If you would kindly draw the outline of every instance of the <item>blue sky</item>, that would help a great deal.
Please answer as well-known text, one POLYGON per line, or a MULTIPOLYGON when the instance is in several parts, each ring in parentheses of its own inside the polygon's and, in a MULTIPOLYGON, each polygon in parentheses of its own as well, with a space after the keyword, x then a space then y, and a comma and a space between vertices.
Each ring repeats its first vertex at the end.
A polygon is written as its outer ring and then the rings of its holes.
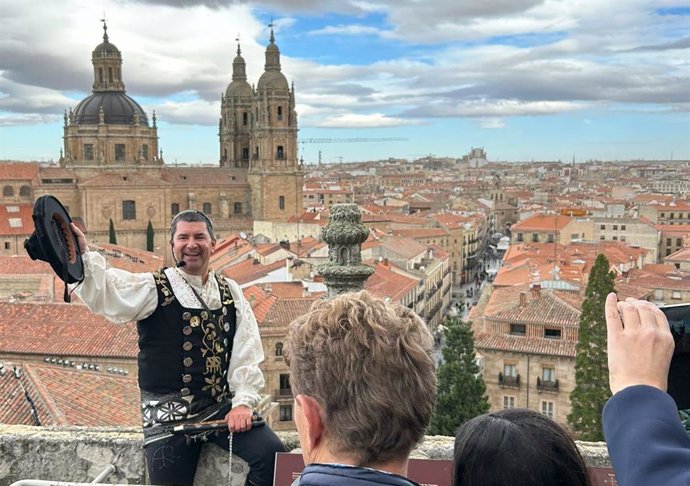
POLYGON ((0 33, 0 159, 57 160, 62 142, 62 113, 89 94, 92 80, 90 53, 102 39, 101 16, 107 14, 110 40, 121 50, 124 59, 123 74, 128 93, 150 113, 158 113, 160 144, 168 163, 218 163, 217 121, 220 111, 220 95, 230 81, 238 34, 251 83, 256 82, 262 70, 272 17, 284 74, 295 83, 300 132, 302 138, 406 138, 395 142, 302 144, 302 155, 307 163, 317 162, 320 150, 323 162, 371 160, 393 157, 414 158, 426 155, 461 157, 472 147, 484 146, 491 160, 684 159, 690 159, 690 5, 669 0, 651 3, 641 0, 489 0, 481 2, 450 0, 306 0, 250 2, 227 0, 66 0, 59 10, 49 1, 19 2, 0 0, 4 23, 0 33))

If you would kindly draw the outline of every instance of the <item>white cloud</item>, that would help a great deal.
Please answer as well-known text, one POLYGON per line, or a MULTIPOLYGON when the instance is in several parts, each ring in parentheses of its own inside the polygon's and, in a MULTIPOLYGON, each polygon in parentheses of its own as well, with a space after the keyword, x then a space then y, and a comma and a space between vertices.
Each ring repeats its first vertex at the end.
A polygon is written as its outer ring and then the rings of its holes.
POLYGON ((479 121, 481 127, 487 129, 498 129, 506 127, 504 119, 498 118, 481 118, 479 121))
POLYGON ((315 126, 325 128, 367 128, 388 127, 420 124, 420 122, 414 120, 389 117, 382 113, 360 114, 349 113, 334 116, 316 124, 315 126))

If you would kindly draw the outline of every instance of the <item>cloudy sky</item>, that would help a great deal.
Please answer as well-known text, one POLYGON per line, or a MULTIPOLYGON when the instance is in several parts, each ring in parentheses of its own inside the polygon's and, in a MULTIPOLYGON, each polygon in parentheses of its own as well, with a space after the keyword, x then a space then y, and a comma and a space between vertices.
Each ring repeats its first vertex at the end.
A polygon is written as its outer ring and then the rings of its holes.
POLYGON ((89 56, 102 37, 102 16, 107 16, 109 38, 124 54, 123 75, 128 94, 137 100, 149 114, 157 111, 160 141, 167 162, 216 163, 218 159, 217 121, 220 113, 220 96, 229 82, 238 35, 251 84, 261 75, 272 18, 284 72, 296 89, 300 134, 304 138, 405 138, 396 142, 342 143, 303 143, 301 151, 307 163, 316 162, 320 150, 323 162, 369 160, 389 157, 462 156, 472 147, 485 147, 490 160, 565 160, 653 158, 690 159, 690 1, 649 0, 272 0, 256 2, 225 0, 89 0, 35 1, 0 0, 0 159, 39 160, 57 159, 62 142, 62 113, 90 94, 93 73, 89 56))

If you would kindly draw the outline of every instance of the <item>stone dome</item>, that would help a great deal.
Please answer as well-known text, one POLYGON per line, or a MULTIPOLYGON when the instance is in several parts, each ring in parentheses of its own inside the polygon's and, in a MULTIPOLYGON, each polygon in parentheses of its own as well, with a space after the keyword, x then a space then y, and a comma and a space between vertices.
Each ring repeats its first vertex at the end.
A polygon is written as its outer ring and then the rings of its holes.
POLYGON ((116 125, 130 125, 134 124, 135 113, 139 115, 139 125, 148 126, 148 120, 146 114, 140 105, 133 99, 121 91, 103 91, 94 93, 80 102, 74 111, 74 123, 86 125, 92 124, 95 125, 99 124, 100 112, 100 108, 103 108, 104 118, 105 124, 116 125))
POLYGON ((105 57, 121 57, 121 53, 117 47, 106 39, 106 40, 97 46, 92 53, 92 58, 105 57))
POLYGON ((289 91, 289 85, 287 80, 285 76, 279 71, 265 71, 259 79, 257 86, 257 90, 261 91, 266 90, 272 91, 276 91, 280 90, 289 91))
POLYGON ((253 95, 253 91, 249 83, 246 81, 233 80, 228 86, 226 90, 226 97, 238 97, 251 98, 253 95))

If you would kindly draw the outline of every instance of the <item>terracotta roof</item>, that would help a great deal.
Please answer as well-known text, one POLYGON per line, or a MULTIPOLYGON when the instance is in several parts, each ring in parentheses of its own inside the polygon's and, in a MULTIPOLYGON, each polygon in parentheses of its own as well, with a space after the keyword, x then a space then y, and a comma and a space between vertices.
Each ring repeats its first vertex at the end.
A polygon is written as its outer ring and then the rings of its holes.
POLYGON ((391 270, 391 265, 378 262, 374 265, 373 262, 367 262, 374 267, 375 271, 365 282, 365 289, 375 296, 381 298, 389 298, 393 301, 398 302, 412 290, 419 283, 419 279, 407 277, 391 270))
POLYGON ((132 172, 130 173, 107 173, 99 175, 83 181, 79 183, 79 187, 84 188, 104 188, 117 187, 124 191, 128 188, 156 188, 170 186, 171 184, 158 177, 143 173, 132 172))
POLYGON ((669 224, 657 224, 656 228, 661 231, 661 236, 670 235, 680 236, 685 235, 690 235, 690 224, 671 225, 669 224))
POLYGON ((227 277, 233 279, 240 285, 257 280, 286 265, 286 259, 279 260, 273 263, 265 265, 256 262, 252 259, 249 259, 223 269, 221 273, 227 277))
POLYGON ((7 362, 0 362, 0 398, 0 424, 23 425, 38 425, 36 419, 42 425, 55 425, 56 423, 31 380, 26 375, 21 365, 7 362), (19 371, 19 379, 14 372, 15 366, 19 371), (31 403, 27 398, 27 393, 33 403, 33 414, 31 403))
POLYGON ((685 262, 690 261, 690 248, 683 248, 665 257, 664 256, 664 261, 677 262, 685 262))
POLYGON ((267 293, 259 285, 253 285, 243 289, 243 294, 250 304, 254 313, 256 319, 259 324, 265 321, 267 315, 273 304, 278 298, 277 296, 267 293))
MULTIPOLYGON (((582 297, 573 294, 564 298, 559 295, 566 292, 559 293, 543 289, 540 293, 538 298, 534 298, 530 293, 526 293, 527 303, 523 306, 519 305, 519 293, 517 302, 513 300, 509 308, 504 308, 493 313, 485 312, 484 318, 497 321, 508 321, 517 323, 536 324, 549 324, 571 326, 578 326, 581 310, 582 297)), ((491 299, 500 299, 503 294, 495 291, 491 299)))
POLYGON ((141 424, 139 405, 140 396, 136 378, 46 365, 24 364, 23 369, 28 378, 33 382, 42 402, 46 404, 53 419, 51 422, 57 425, 88 426, 136 426, 141 424))
POLYGON ((307 298, 287 299, 277 299, 266 316, 265 323, 269 324, 286 326, 298 317, 305 315, 310 310, 312 303, 319 299, 316 297, 305 297, 307 298))
POLYGON ((0 352, 22 354, 66 356, 136 358, 138 349, 136 328, 133 324, 121 325, 112 324, 103 317, 93 314, 86 306, 77 304, 45 303, 8 303, 0 302, 0 314, 4 318, 0 319, 0 352))
POLYGON ((539 213, 525 219, 514 224, 511 228, 511 232, 522 231, 535 231, 540 232, 562 230, 571 220, 570 216, 547 214, 543 214, 539 213))
POLYGON ((475 349, 480 352, 484 349, 500 351, 525 353, 567 357, 574 358, 576 353, 576 342, 555 339, 539 338, 498 334, 493 334, 486 332, 477 332, 474 339, 475 349))
POLYGON ((228 168, 226 167, 209 167, 205 166, 193 167, 172 167, 168 166, 162 168, 161 176, 163 180, 175 186, 193 186, 197 187, 220 186, 224 187, 229 186, 243 186, 247 185, 246 170, 228 168))
POLYGON ((298 280, 299 281, 283 282, 274 282, 257 284, 266 292, 274 295, 281 299, 290 298, 300 298, 304 297, 305 290, 302 281, 298 280))
POLYGON ((431 238, 440 237, 438 238, 449 236, 448 230, 441 228, 414 228, 412 229, 392 229, 391 231, 393 235, 416 239, 419 238, 431 238))
POLYGON ((7 181, 11 180, 15 181, 19 180, 24 181, 31 181, 35 179, 38 173, 38 164, 29 162, 27 163, 2 162, 0 165, 0 180, 7 181))
POLYGON ((9 236, 27 236, 34 232, 34 225, 32 217, 33 211, 33 204, 25 204, 0 204, 0 237, 9 236))
POLYGON ((152 272, 164 267, 164 260, 160 257, 151 252, 143 250, 117 245, 103 243, 99 245, 90 244, 90 249, 97 251, 106 257, 110 266, 135 273, 152 272))

